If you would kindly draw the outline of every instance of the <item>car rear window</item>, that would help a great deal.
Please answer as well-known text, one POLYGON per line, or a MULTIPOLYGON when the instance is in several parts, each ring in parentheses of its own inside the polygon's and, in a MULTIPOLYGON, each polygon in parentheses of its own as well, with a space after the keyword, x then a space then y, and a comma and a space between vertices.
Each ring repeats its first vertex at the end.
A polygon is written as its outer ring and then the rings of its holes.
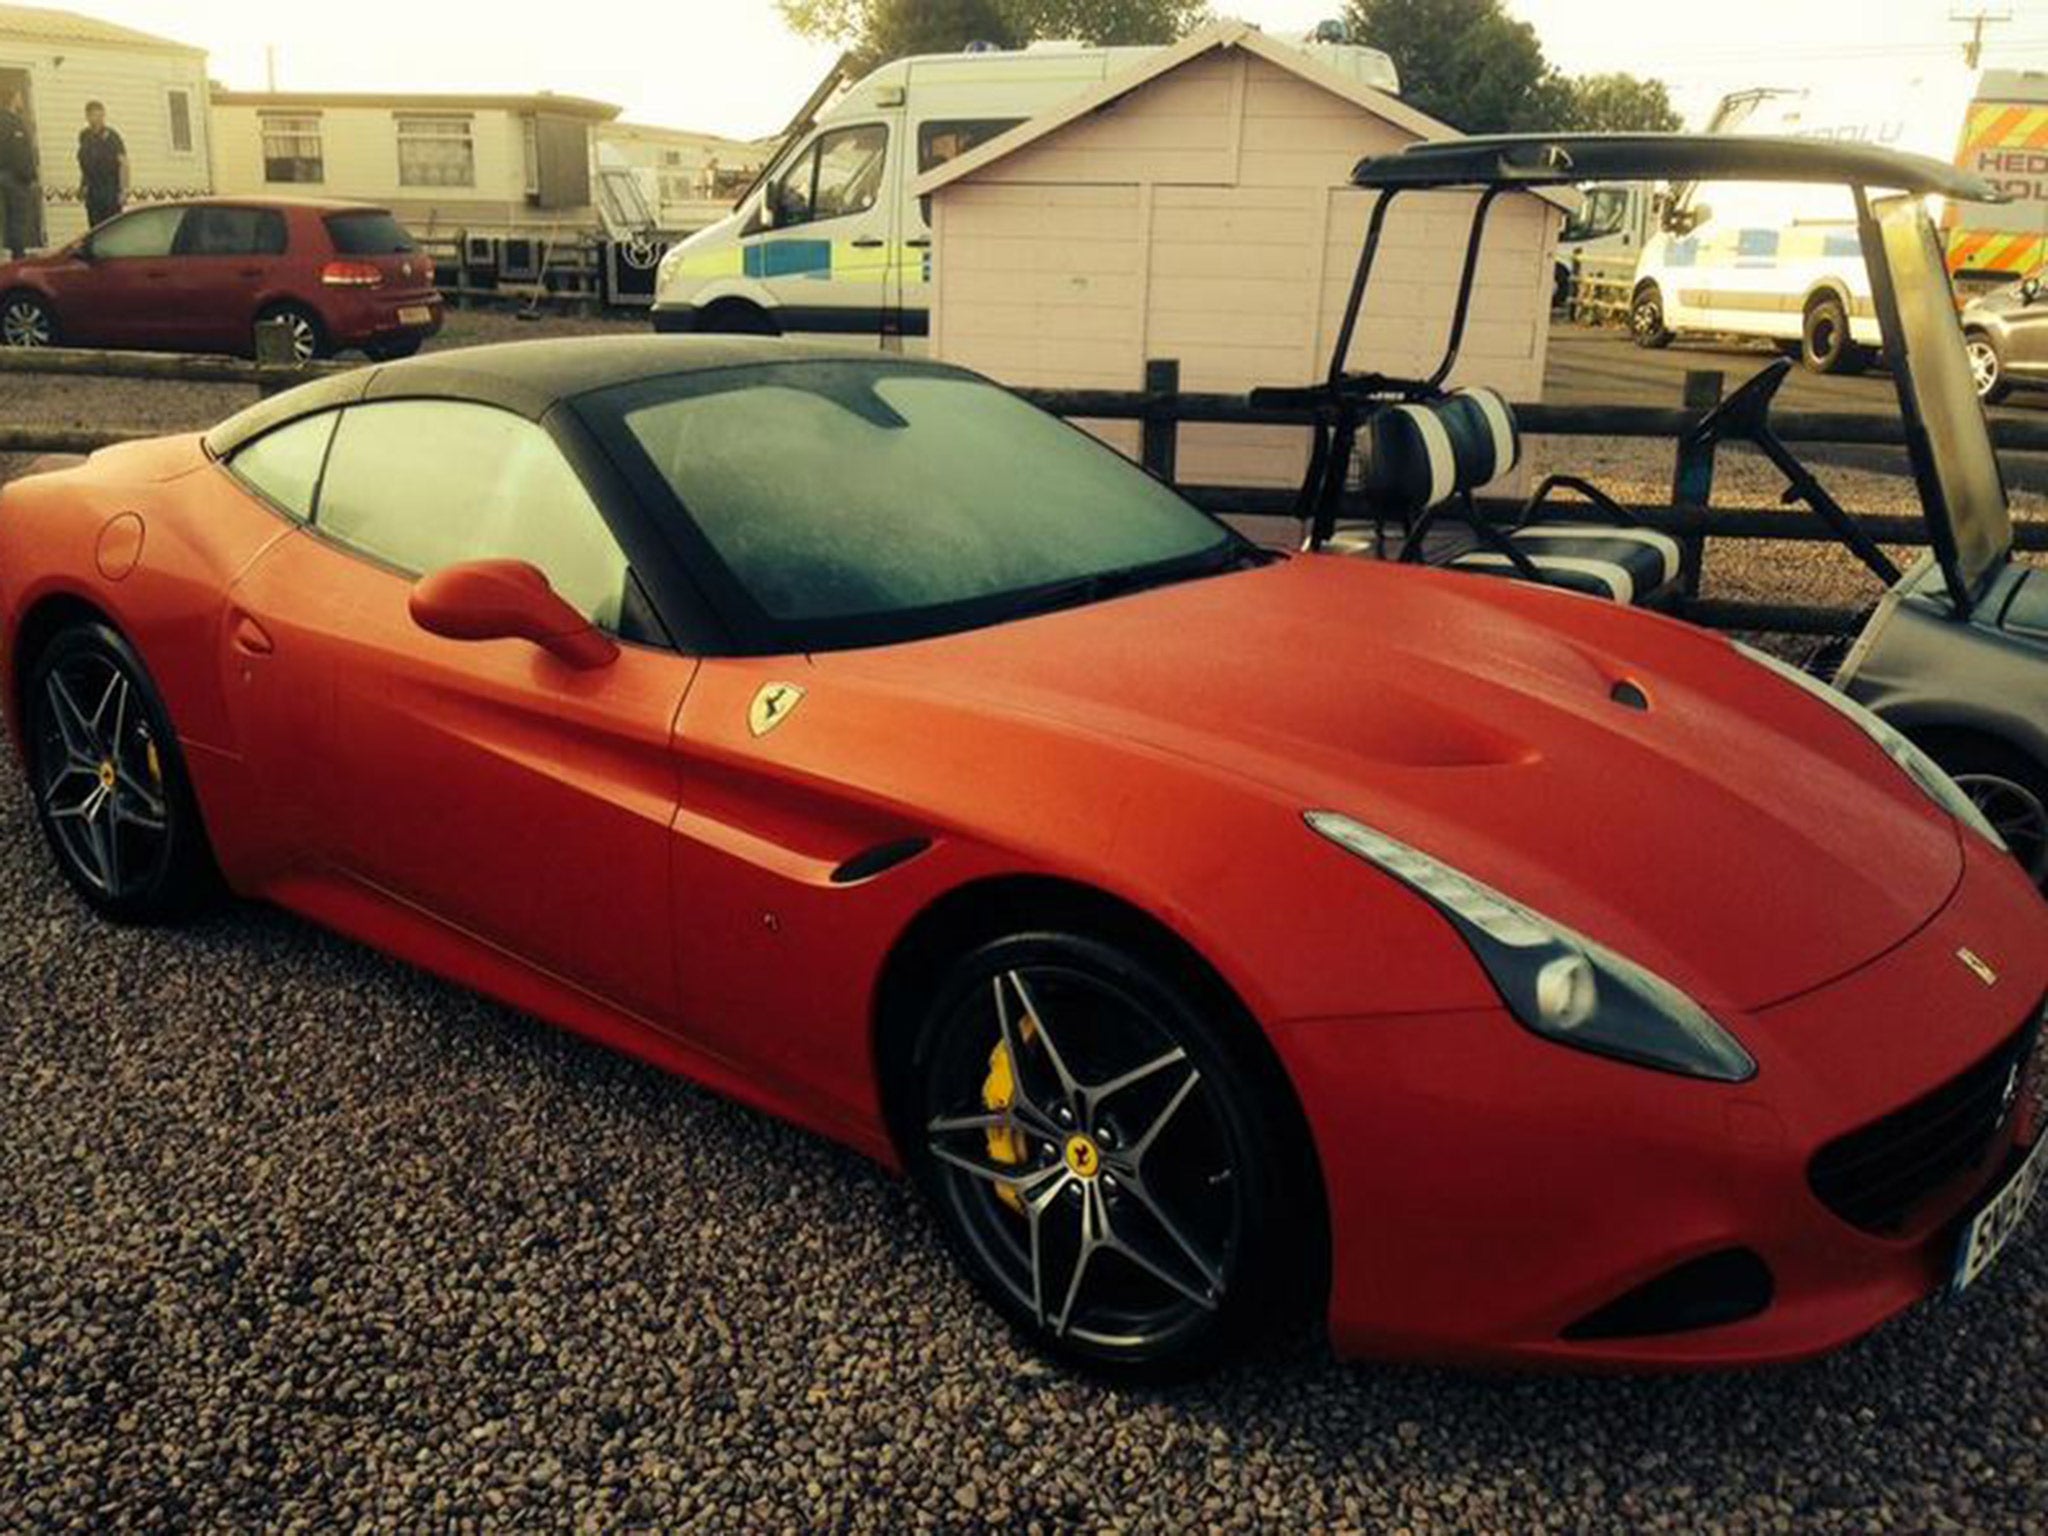
POLYGON ((409 253, 417 249, 416 243, 391 214, 381 211, 364 211, 329 215, 325 221, 337 252, 344 255, 369 256, 409 253))

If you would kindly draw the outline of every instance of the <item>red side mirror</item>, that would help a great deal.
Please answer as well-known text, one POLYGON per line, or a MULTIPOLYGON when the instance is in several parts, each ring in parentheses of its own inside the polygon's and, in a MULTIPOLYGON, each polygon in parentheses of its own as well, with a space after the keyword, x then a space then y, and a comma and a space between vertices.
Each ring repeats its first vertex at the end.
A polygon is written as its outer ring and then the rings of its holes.
POLYGON ((476 641, 515 638, 531 641, 573 668, 586 669, 607 665, 619 654, 617 644, 554 592, 543 572, 526 562, 506 558, 461 563, 431 574, 415 584, 408 603, 411 617, 422 629, 445 638, 476 641))

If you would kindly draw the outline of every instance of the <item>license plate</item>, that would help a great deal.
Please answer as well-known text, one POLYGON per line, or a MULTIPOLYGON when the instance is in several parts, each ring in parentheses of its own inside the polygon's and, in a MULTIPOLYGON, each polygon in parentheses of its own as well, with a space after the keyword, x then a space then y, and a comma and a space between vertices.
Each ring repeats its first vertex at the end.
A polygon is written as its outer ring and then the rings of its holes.
POLYGON ((429 306, 419 306, 406 306, 398 309, 397 318, 400 323, 408 325, 423 325, 430 324, 434 314, 429 306))
POLYGON ((2048 1180, 2048 1134, 2041 1134, 2017 1173, 1969 1220, 1959 1241, 1952 1279, 1952 1291, 1958 1295, 1982 1277, 2020 1227, 2029 1208, 2048 1180))

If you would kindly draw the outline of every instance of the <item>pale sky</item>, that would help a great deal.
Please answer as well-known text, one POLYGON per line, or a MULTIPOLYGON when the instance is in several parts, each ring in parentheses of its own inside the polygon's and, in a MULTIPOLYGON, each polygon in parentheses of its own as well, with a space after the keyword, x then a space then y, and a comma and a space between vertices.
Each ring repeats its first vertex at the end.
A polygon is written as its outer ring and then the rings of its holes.
MULTIPOLYGON (((71 8, 206 47, 213 77, 238 89, 264 86, 266 42, 277 47, 279 86, 288 89, 555 91, 619 103, 634 120, 749 137, 779 130, 828 68, 835 50, 790 36, 771 0, 667 0, 664 4, 492 10, 411 0, 68 0, 71 8)), ((1728 90, 1763 85, 1839 84, 1861 72, 1898 72, 1959 56, 1966 28, 1950 21, 1951 0, 1560 0, 1509 0, 1509 9, 1535 26, 1553 63, 1573 74, 1618 69, 1662 77, 1695 123, 1728 90)), ((1956 9, 2010 12, 2013 20, 1986 29, 1988 65, 2048 69, 2048 0, 1957 0, 1956 9)), ((1299 32, 1342 10, 1341 0, 1215 0, 1215 9, 1279 32, 1299 32)))

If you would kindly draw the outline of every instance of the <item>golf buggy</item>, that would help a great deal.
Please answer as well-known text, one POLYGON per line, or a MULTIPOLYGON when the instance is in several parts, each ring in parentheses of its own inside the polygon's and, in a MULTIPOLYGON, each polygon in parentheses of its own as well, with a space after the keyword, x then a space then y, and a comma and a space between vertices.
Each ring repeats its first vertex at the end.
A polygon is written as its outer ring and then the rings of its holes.
POLYGON ((1808 505, 1884 584, 1885 592, 1830 680, 1936 756, 1979 805, 2039 882, 2048 888, 2048 571, 2017 564, 2006 490, 1976 391, 1939 238, 1924 199, 2000 201, 1988 182, 1932 159, 1836 141, 1688 135, 1485 136, 1422 144, 1359 163, 1352 184, 1377 191, 1326 379, 1312 386, 1255 390, 1254 404, 1311 414, 1313 449, 1297 507, 1306 547, 1428 563, 1654 607, 1677 607, 1683 591, 1681 548, 1580 477, 1552 474, 1509 519, 1481 512, 1474 493, 1515 466, 1521 446, 1512 408, 1490 389, 1445 387, 1461 348, 1489 212, 1502 193, 1591 182, 1802 182, 1842 184, 1851 198, 1931 552, 1902 572, 1771 429, 1770 408, 1791 364, 1775 358, 1690 427, 1689 442, 1745 442, 1785 474, 1785 502, 1808 505), (1444 354, 1426 379, 1349 371, 1351 350, 1389 213, 1405 193, 1477 194, 1444 354))

